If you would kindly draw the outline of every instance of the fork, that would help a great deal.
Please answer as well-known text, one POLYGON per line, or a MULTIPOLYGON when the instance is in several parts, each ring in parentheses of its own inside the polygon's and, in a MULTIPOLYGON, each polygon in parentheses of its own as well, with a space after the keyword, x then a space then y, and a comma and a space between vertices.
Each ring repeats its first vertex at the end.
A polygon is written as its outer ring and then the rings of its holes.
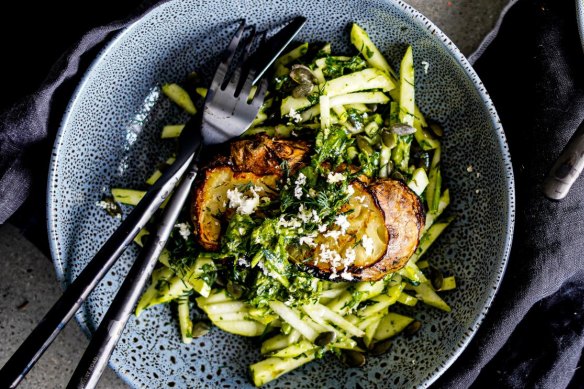
POLYGON ((252 97, 252 84, 256 71, 250 70, 245 77, 241 64, 246 61, 255 36, 255 27, 251 26, 251 33, 245 44, 243 59, 233 72, 232 77, 227 77, 228 70, 239 48, 245 42, 242 38, 246 22, 242 22, 226 50, 226 54, 217 69, 207 95, 200 123, 200 132, 195 129, 191 130, 192 141, 198 143, 188 172, 173 194, 154 233, 134 263, 106 314, 102 320, 71 378, 67 388, 95 388, 109 359, 150 275, 154 268, 186 199, 198 172, 197 162, 203 144, 209 145, 222 143, 242 134, 251 124, 263 103, 266 86, 265 78, 261 80, 252 97))
MULTIPOLYGON (((160 251, 166 241, 197 172, 196 161, 203 146, 222 142, 242 134, 249 127, 263 102, 266 80, 257 82, 271 64, 289 44, 306 22, 305 17, 296 17, 270 39, 249 68, 240 66, 243 61, 233 62, 237 51, 244 47, 244 59, 248 56, 255 33, 254 27, 250 39, 244 40, 245 20, 241 23, 224 53, 223 58, 217 69, 205 101, 205 108, 189 121, 183 130, 179 142, 181 146, 174 164, 170 166, 100 249, 7 362, 0 370, 0 387, 15 388, 45 351, 138 233, 146 224, 162 203, 173 191, 188 168, 189 172, 168 204, 161 224, 146 248, 130 271, 128 279, 123 283, 124 292, 119 293, 114 302, 111 316, 121 317, 125 320, 109 338, 112 343, 91 353, 108 354, 107 358, 99 357, 100 364, 91 363, 84 365, 90 370, 94 368, 102 369, 95 372, 101 373, 128 318, 130 310, 153 267, 160 251), (233 63, 239 63, 231 77, 225 77, 233 63), (253 98, 247 99, 253 85, 257 87, 253 98)), ((79 378, 77 386, 82 388, 88 380, 79 378)), ((98 378, 90 380, 94 385, 100 375, 91 373, 98 378)), ((86 355, 92 348, 91 343, 86 355)), ((101 343, 108 343, 102 338, 101 343)), ((76 370, 83 371, 82 366, 76 370)))

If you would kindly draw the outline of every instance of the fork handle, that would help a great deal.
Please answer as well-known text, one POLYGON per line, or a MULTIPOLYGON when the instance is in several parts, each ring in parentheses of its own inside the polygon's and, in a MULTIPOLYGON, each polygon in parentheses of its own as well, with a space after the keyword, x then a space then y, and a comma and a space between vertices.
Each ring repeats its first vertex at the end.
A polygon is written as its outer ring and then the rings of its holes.
POLYGON ((89 345, 76 368, 68 385, 67 389, 90 388, 95 388, 102 374, 132 312, 150 275, 153 270, 174 226, 176 220, 189 193, 198 170, 194 161, 188 172, 181 183, 177 188, 171 198, 160 221, 156 230, 151 236, 130 270, 106 314, 102 320, 89 345))
POLYGON ((114 233, 105 243, 91 261, 71 284, 17 350, 0 370, 0 388, 15 388, 21 381, 38 360, 104 276, 172 191, 187 168, 193 153, 181 153, 177 159, 125 219, 114 233))
POLYGON ((567 195, 570 189, 584 168, 584 120, 571 138, 552 168, 548 174, 543 184, 543 191, 545 196, 553 200, 561 200, 567 195))

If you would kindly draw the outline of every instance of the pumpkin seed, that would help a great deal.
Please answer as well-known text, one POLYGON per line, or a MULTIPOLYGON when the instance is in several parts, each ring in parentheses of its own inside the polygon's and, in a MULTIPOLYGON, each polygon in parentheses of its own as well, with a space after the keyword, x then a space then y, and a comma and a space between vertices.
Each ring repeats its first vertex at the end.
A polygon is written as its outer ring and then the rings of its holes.
POLYGON ((314 75, 310 69, 304 65, 293 65, 289 75, 292 80, 299 84, 318 84, 318 79, 314 75))
POLYGON ((381 137, 382 141, 385 147, 390 148, 392 148, 396 146, 397 142, 397 135, 391 132, 389 129, 385 128, 383 132, 382 130, 381 137))
POLYGON ((308 96, 313 90, 314 88, 314 84, 310 83, 302 83, 294 88, 292 92, 292 96, 295 98, 299 98, 308 96))
POLYGON ((444 131, 443 129, 437 122, 429 120, 428 122, 428 126, 430 129, 436 136, 441 137, 444 135, 444 131))
POLYGON ((418 332, 421 328, 421 322, 417 320, 415 320, 409 324, 403 331, 405 336, 411 336, 418 332))
POLYGON ((372 347, 370 353, 371 355, 378 356, 383 354, 387 352, 391 347, 392 343, 390 339, 389 339, 384 340, 379 342, 376 342, 372 347))
POLYGON ((409 125, 400 123, 395 123, 397 124, 393 124, 390 128, 391 132, 395 133, 397 135, 402 136, 414 134, 417 130, 415 128, 409 125))
POLYGON ((328 331, 322 333, 318 335, 314 342, 315 345, 322 347, 334 342, 336 339, 336 333, 332 331, 328 331))
POLYGON ((357 136, 356 138, 359 149, 363 152, 371 156, 374 152, 373 148, 371 146, 367 140, 362 136, 357 136))
POLYGON ((363 367, 366 363, 366 358, 364 354, 360 352, 352 350, 342 350, 340 358, 342 362, 349 367, 363 367))
POLYGON ((192 328, 192 336, 193 338, 197 338, 205 335, 210 331, 211 327, 208 323, 202 321, 194 324, 192 328))
POLYGON ((391 178, 405 182, 406 182, 406 180, 403 174, 402 174, 398 171, 396 170, 391 173, 391 178))
POLYGON ((394 168, 394 163, 392 161, 388 161, 387 166, 386 164, 385 168, 387 172, 387 176, 389 177, 392 173, 394 168))

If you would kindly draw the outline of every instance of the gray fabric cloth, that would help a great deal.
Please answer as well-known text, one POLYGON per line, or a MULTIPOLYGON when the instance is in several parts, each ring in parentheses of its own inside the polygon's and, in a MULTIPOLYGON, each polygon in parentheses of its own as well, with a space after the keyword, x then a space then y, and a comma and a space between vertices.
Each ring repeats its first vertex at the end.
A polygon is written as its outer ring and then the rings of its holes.
MULTIPOLYGON (((584 116, 584 57, 577 35, 573 0, 518 0, 509 10, 497 27, 471 59, 476 60, 476 69, 491 95, 501 117, 510 145, 517 185, 517 223, 511 258, 500 290, 483 324, 465 352, 436 383, 435 387, 454 388, 521 388, 528 387, 547 388, 584 387, 579 361, 584 343, 583 327, 584 269, 584 178, 578 181, 568 198, 559 203, 550 202, 541 195, 540 185, 546 172, 584 116)), ((91 30, 56 65, 39 91, 0 116, 0 223, 6 221, 29 195, 31 183, 45 189, 48 160, 33 174, 31 161, 39 144, 51 145, 52 137, 48 124, 49 113, 61 114, 62 106, 56 106, 53 97, 64 81, 78 73, 79 57, 134 20, 133 16, 125 20, 91 30)), ((43 220, 29 237, 37 241, 45 239, 43 192, 21 209, 18 224, 28 223, 35 218, 43 220)), ((145 11, 142 7, 135 15, 145 11)))

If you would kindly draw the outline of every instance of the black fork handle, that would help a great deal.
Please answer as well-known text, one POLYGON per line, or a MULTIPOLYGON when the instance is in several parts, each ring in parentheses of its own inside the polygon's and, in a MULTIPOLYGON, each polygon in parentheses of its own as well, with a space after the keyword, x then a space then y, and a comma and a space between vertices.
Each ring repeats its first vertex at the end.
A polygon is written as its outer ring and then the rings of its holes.
POLYGON ((134 263, 124 281, 106 314, 102 320, 89 345, 82 357, 67 387, 68 389, 95 388, 102 374, 132 312, 150 275, 153 270, 174 226, 176 220, 189 193, 198 170, 195 162, 193 162, 183 180, 174 192, 155 231, 151 235, 149 240, 134 263))
POLYGON ((188 163, 192 158, 194 152, 185 152, 180 154, 174 164, 170 166, 163 175, 125 219, 120 226, 101 248, 91 261, 71 284, 12 356, 0 370, 0 388, 15 388, 43 354, 93 290, 147 222, 173 190, 175 186, 188 167, 188 163))

